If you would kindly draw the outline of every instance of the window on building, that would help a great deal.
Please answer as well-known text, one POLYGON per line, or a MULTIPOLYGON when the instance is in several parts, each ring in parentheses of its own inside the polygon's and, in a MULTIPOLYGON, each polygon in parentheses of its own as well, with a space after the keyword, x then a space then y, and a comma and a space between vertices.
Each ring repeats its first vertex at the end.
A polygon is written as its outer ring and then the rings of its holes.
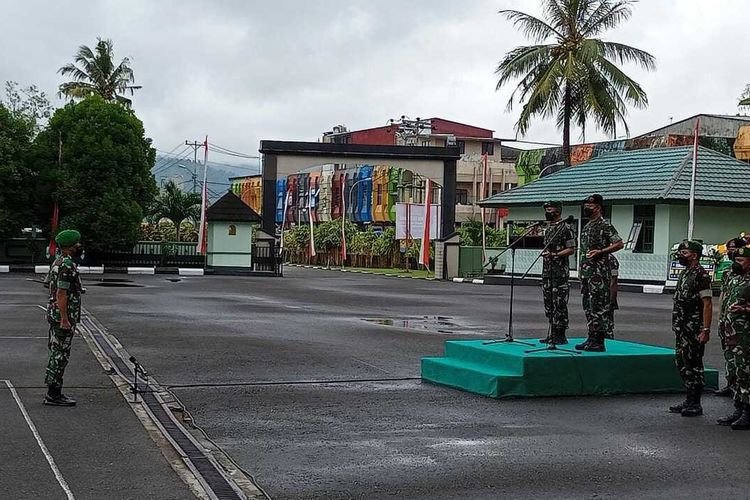
POLYGON ((458 204, 462 204, 466 205, 469 204, 469 194, 467 189, 456 189, 456 203, 458 204))
POLYGON ((482 142, 482 155, 486 154, 491 156, 494 155, 494 142, 482 142))
POLYGON ((421 145, 424 147, 428 147, 432 145, 432 144, 430 139, 426 139, 421 141, 421 145))
POLYGON ((377 199, 376 204, 378 205, 382 205, 383 203, 382 184, 377 184, 377 199))
POLYGON ((236 236, 236 226, 232 224, 233 225, 229 225, 228 231, 228 235, 231 236, 236 236))
POLYGON ((634 223, 641 223, 641 229, 633 251, 635 253, 653 253, 654 249, 655 219, 655 205, 634 205, 633 210, 633 219, 634 223))
POLYGON ((464 141, 457 141, 457 145, 459 149, 459 153, 463 155, 465 152, 466 142, 464 141))
POLYGON ((514 188, 518 186, 517 185, 516 183, 506 183, 505 188, 505 190, 509 190, 514 188))

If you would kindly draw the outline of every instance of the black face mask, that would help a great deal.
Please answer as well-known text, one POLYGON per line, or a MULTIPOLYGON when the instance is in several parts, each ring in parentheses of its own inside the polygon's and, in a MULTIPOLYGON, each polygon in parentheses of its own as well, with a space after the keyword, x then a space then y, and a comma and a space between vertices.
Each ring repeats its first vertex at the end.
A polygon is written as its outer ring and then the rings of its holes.
POLYGON ((690 261, 687 257, 680 255, 679 255, 677 259, 680 264, 684 266, 687 266, 690 262, 690 261))
POLYGON ((592 208, 584 207, 583 212, 584 217, 589 218, 593 215, 593 210, 592 208))
POLYGON ((733 261, 735 257, 736 253, 736 251, 728 251, 726 255, 727 255, 728 260, 733 261))
POLYGON ((744 274, 744 268, 738 262, 734 262, 731 267, 732 272, 735 274, 744 274))
POLYGON ((545 212, 545 219, 548 221, 552 221, 555 217, 555 213, 551 212, 545 212))

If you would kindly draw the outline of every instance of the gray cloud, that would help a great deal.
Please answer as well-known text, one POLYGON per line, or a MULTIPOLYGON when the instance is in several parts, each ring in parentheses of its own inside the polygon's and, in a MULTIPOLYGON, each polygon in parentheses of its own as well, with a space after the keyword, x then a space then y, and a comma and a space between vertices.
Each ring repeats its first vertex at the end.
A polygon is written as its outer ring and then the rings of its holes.
MULTIPOLYGON (((205 1, 51 2, 5 1, 0 31, 6 49, 0 61, 0 79, 36 85, 53 95, 62 79, 55 71, 69 60, 79 44, 93 45, 97 36, 113 38, 117 57, 131 57, 137 82, 145 87, 135 95, 135 108, 159 149, 168 150, 185 139, 209 135, 211 141, 239 151, 255 152, 260 139, 316 140, 322 132, 338 122, 356 128, 376 126, 397 115, 439 116, 495 129, 498 137, 514 137, 515 112, 504 112, 510 89, 495 92, 494 65, 507 50, 526 41, 496 12, 503 7, 539 12, 539 2, 527 0, 484 0, 465 2, 442 0, 408 2, 351 0, 254 2, 250 1, 205 1)), ((658 71, 649 75, 635 68, 626 68, 647 90, 651 104, 647 110, 631 110, 629 124, 634 134, 698 112, 735 113, 737 95, 750 78, 743 46, 750 15, 743 0, 665 0, 636 3, 632 20, 606 37, 646 49, 657 57, 658 71)), ((536 122, 527 139, 558 142, 560 134, 551 122, 536 122)), ((603 138, 590 130, 587 140, 603 138)))

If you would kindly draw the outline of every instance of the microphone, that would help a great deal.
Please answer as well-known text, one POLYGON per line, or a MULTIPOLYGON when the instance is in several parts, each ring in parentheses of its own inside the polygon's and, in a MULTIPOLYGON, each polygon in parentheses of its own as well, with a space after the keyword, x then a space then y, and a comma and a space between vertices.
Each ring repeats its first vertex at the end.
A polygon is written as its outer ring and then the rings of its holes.
POLYGON ((129 359, 130 362, 134 364, 135 369, 136 373, 140 373, 143 377, 148 377, 148 374, 143 368, 134 356, 131 355, 129 359))

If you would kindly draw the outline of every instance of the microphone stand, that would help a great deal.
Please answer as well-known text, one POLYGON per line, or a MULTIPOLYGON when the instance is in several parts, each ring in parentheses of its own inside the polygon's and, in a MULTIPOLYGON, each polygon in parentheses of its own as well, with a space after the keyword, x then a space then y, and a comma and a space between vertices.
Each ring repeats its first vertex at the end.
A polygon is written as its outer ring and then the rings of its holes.
POLYGON ((504 339, 500 340, 491 340, 483 342, 483 345, 488 345, 497 343, 508 342, 521 344, 530 346, 534 346, 536 344, 515 340, 513 336, 513 315, 514 293, 515 275, 514 277, 515 265, 515 259, 516 245, 520 242, 535 228, 543 223, 535 223, 530 226, 513 242, 497 256, 501 256, 509 250, 511 251, 510 295, 509 306, 509 317, 508 330, 504 339))
MULTIPOLYGON (((568 349, 560 348, 554 343, 553 322, 556 310, 556 288, 552 286, 552 310, 549 319, 547 342, 546 346, 542 348, 538 348, 525 351, 525 353, 532 353, 546 351, 564 352, 565 353, 580 354, 582 352, 568 349)), ((559 226, 548 242, 522 276, 521 279, 525 278, 539 259, 540 259, 549 248, 552 243, 564 228, 567 221, 562 219, 559 226)))

